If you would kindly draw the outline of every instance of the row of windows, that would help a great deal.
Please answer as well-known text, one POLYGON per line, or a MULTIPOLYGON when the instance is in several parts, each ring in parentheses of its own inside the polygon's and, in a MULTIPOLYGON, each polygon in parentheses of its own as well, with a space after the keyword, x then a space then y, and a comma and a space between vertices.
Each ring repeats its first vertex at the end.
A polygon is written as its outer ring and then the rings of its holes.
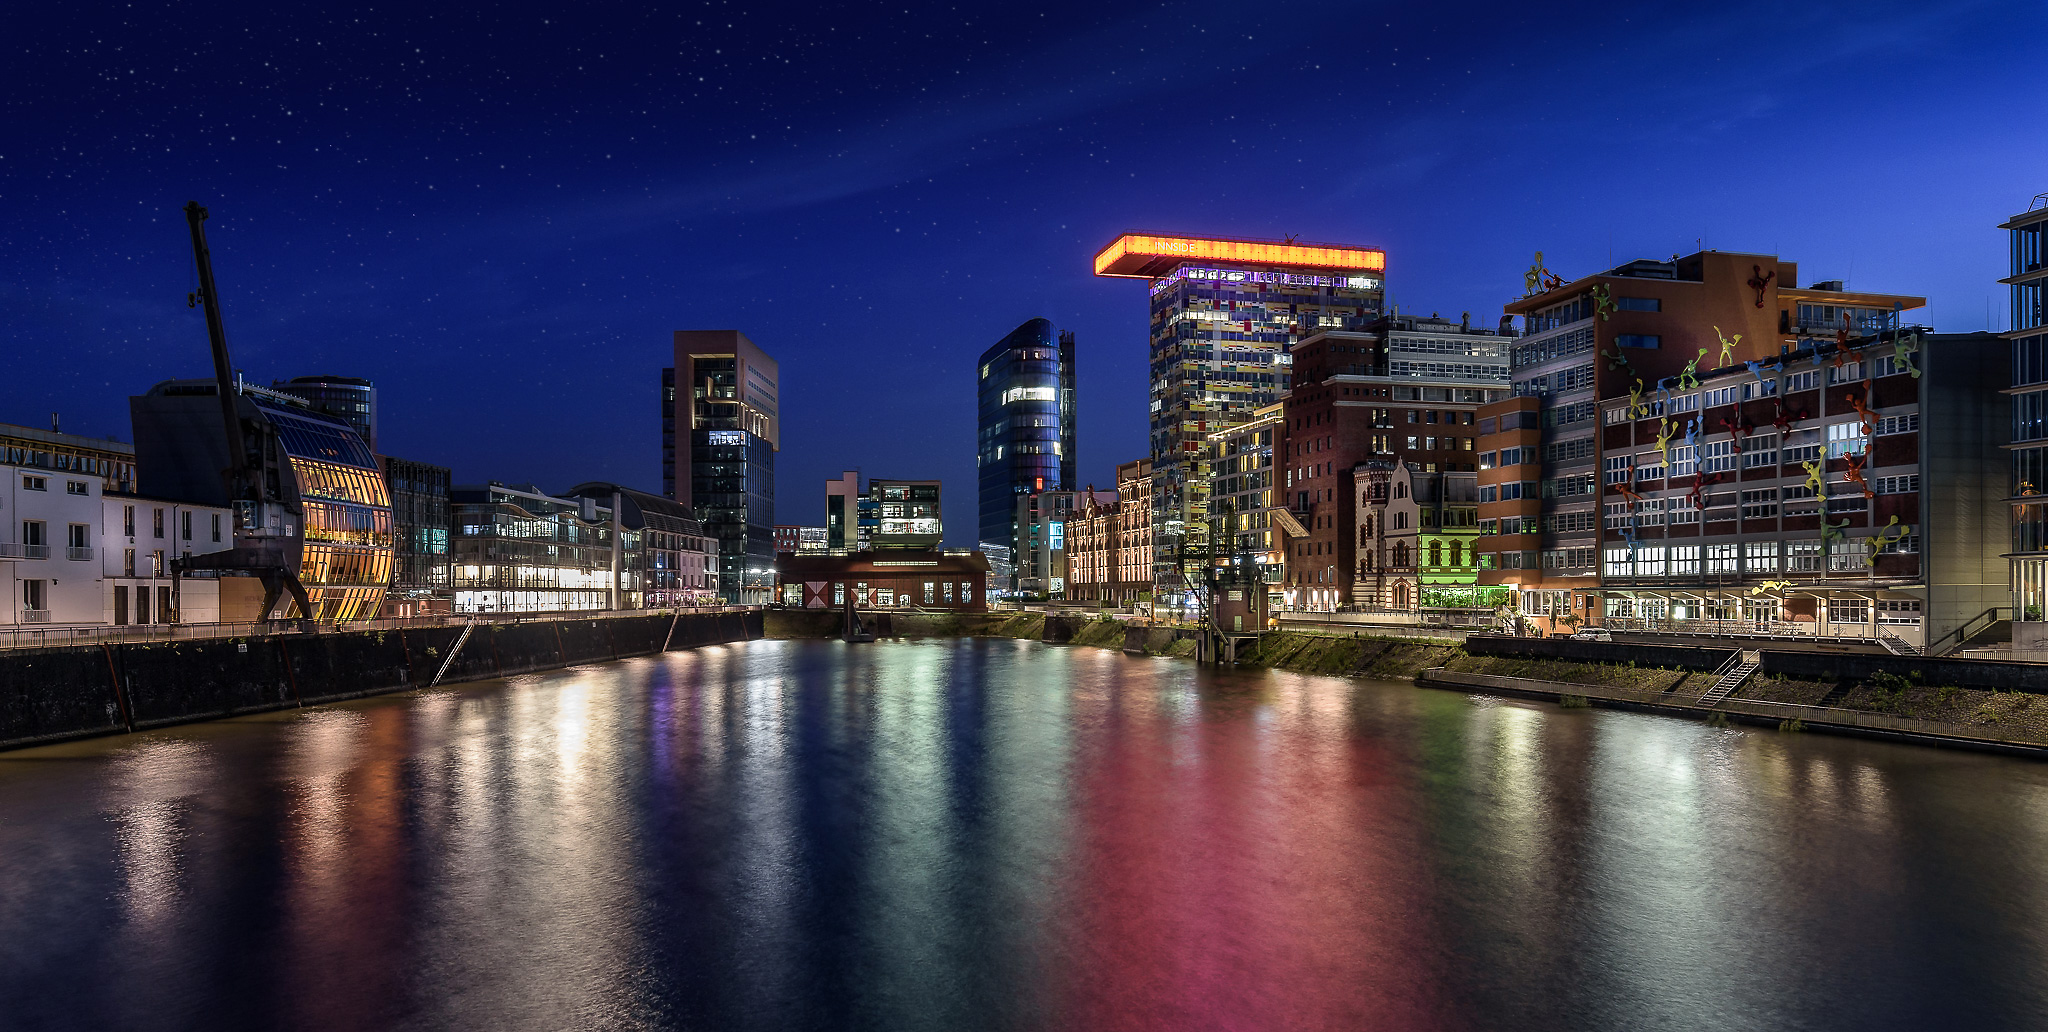
POLYGON ((1786 573, 1857 572, 1869 569, 1874 555, 1918 554, 1919 536, 1911 533, 1872 552, 1870 545, 1876 538, 1856 538, 1827 550, 1821 538, 1784 541, 1755 541, 1698 545, 1621 545, 1604 548, 1602 572, 1613 577, 1677 577, 1707 575, 1765 575, 1786 573))

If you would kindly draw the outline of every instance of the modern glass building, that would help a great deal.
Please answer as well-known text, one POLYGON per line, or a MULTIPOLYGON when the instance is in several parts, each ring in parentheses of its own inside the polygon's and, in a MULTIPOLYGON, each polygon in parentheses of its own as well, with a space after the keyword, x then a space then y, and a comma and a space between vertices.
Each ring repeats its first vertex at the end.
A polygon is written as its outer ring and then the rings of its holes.
POLYGON ((453 487, 454 610, 463 613, 578 611, 634 607, 643 579, 642 530, 627 528, 619 535, 618 583, 625 596, 614 602, 612 513, 610 505, 597 505, 593 499, 548 496, 531 485, 510 486, 493 481, 481 486, 453 487))
POLYGON ((1200 572, 1210 560, 1208 523, 1210 482, 1209 435, 1252 420, 1260 409, 1282 399, 1289 387, 1293 344, 1322 330, 1363 328, 1379 316, 1383 305, 1385 254, 1381 250, 1331 245, 1125 233, 1095 256, 1096 276, 1148 279, 1150 300, 1151 433, 1155 580, 1159 599, 1171 598, 1201 580, 1200 572))
POLYGON ((351 425, 313 411, 302 399, 246 384, 236 402, 241 423, 250 433, 248 462, 265 486, 260 501, 235 496, 222 471, 230 467, 216 384, 211 379, 161 382, 146 395, 130 399, 142 493, 159 498, 235 507, 235 549, 184 559, 186 570, 246 571, 266 578, 266 597, 276 600, 276 574, 290 574, 305 590, 313 611, 301 615, 324 621, 355 621, 376 617, 392 579, 395 546, 392 508, 385 478, 367 443, 351 425))
POLYGON ((305 400, 313 410, 350 424, 374 452, 377 448, 378 428, 376 390, 371 380, 359 378, 336 376, 307 376, 273 383, 273 390, 305 400))
POLYGON ((663 416, 664 490, 691 510, 704 533, 718 543, 719 592, 728 603, 765 604, 774 585, 774 458, 779 446, 779 365, 737 330, 674 332, 675 365, 663 371, 663 416))
MULTIPOLYGON (((1074 338, 1071 332, 1056 333, 1050 320, 1039 318, 1027 321, 982 355, 978 367, 978 540, 985 551, 989 546, 1017 550, 1017 505, 1019 497, 1033 492, 1073 490, 1076 476, 1075 381, 1074 338)), ((991 590, 1005 591, 1012 585, 991 580, 991 590)))
POLYGON ((2048 288, 2048 265, 2044 265, 2042 241, 2048 229, 2048 193, 2035 197, 2027 210, 2000 225, 2009 233, 2009 275, 2003 281, 2011 290, 2011 322, 2007 336, 2011 349, 2011 394, 2010 569, 2014 647, 2029 651, 2048 649, 2048 304, 2044 304, 2044 288, 2048 288))
POLYGON ((395 546, 395 557, 391 597, 395 608, 404 612, 387 611, 386 615, 413 615, 445 611, 451 595, 451 555, 450 544, 452 471, 448 467, 382 455, 382 462, 392 503, 395 546))

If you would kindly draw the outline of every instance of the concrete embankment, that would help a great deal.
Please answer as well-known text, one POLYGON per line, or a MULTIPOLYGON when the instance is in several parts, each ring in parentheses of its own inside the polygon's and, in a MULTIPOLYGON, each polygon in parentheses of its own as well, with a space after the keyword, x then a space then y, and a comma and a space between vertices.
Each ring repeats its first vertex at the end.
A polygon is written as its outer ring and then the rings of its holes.
MULTIPOLYGON (((457 626, 316 634, 109 644, 0 652, 0 748, 154 727, 361 697, 428 685, 463 631, 457 626)), ((761 613, 652 614, 644 616, 477 625, 442 678, 443 683, 482 679, 762 637, 761 613)))
POLYGON ((1761 668, 1728 697, 1712 704, 1701 700, 1717 679, 1715 672, 1734 652, 1721 644, 1651 645, 1474 636, 1463 652, 1417 678, 1419 684, 1471 691, 1489 691, 1725 721, 2042 755, 2048 744, 2048 699, 2041 698, 2042 668, 2029 665, 1902 656, 1832 655, 1810 651, 1760 649, 1761 668))

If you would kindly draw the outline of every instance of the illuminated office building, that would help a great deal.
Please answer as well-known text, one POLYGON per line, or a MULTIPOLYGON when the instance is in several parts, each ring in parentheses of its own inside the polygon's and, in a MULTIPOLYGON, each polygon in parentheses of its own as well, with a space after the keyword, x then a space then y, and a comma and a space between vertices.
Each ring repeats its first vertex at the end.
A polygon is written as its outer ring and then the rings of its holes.
POLYGON ((774 578, 774 465, 779 443, 779 365, 742 334, 731 329, 674 332, 674 366, 663 371, 663 474, 665 494, 690 508, 706 535, 719 544, 719 592, 728 603, 763 604, 768 601, 774 578))
MULTIPOLYGON (((1038 318, 1026 322, 981 355, 978 366, 977 391, 978 542, 981 548, 1017 549, 1017 497, 1034 491, 1061 491, 1074 489, 1076 450, 1074 334, 1055 331, 1049 320, 1038 318)), ((1011 585, 996 583, 998 591, 1011 585)))
POLYGON ((385 479, 366 442, 351 425, 313 411, 302 399, 250 384, 242 384, 236 407, 243 426, 251 431, 249 460, 266 486, 264 502, 235 498, 223 471, 231 468, 216 383, 210 379, 162 382, 131 402, 141 494, 156 498, 235 508, 234 549, 183 559, 188 570, 254 571, 276 569, 297 576, 314 611, 303 615, 327 622, 375 618, 393 577, 394 543, 393 512, 385 479))
POLYGON ((869 544, 876 550, 932 550, 941 547, 943 532, 940 511, 940 482, 936 480, 895 480, 869 479, 868 499, 876 508, 878 524, 869 544))
POLYGON ((532 485, 512 486, 493 481, 481 486, 457 486, 452 489, 454 610, 459 613, 552 612, 637 607, 644 566, 639 542, 645 530, 624 528, 618 536, 619 552, 614 555, 613 508, 590 497, 547 496, 532 485))
POLYGON ((1155 581, 1162 600, 1177 597, 1211 559, 1207 519, 1210 482, 1209 435, 1249 421, 1288 392, 1294 343, 1321 331, 1363 328, 1381 315, 1384 293, 1385 253, 1376 249, 1284 242, 1123 234, 1095 257, 1095 275, 1147 279, 1150 297, 1150 428, 1153 475, 1155 581))

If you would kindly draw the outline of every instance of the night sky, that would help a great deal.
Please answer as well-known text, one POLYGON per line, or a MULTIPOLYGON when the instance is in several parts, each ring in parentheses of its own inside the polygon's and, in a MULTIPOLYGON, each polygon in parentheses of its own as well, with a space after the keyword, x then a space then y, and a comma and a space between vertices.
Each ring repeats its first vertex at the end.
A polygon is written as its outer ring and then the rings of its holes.
POLYGON ((489 5, 36 5, 10 11, 0 79, 0 420, 129 439, 127 398, 168 377, 211 375, 181 204, 195 198, 213 210, 209 230, 235 362, 256 382, 315 373, 372 377, 381 389, 384 452, 453 466, 457 481, 536 482, 549 491, 600 477, 660 490, 657 384, 674 328, 739 328, 782 363, 778 522, 822 523, 822 481, 846 467, 885 477, 943 477, 950 545, 969 545, 975 525, 973 360, 1029 317, 1078 333, 1081 479, 1107 486, 1115 463, 1145 454, 1145 287, 1089 275, 1092 253, 1123 229, 1308 239, 1386 248, 1391 303, 1494 324, 1537 249, 1565 277, 1706 247, 1783 254, 1812 280, 1930 296, 1923 320, 1946 332, 2005 327, 2001 221, 2048 187, 2037 47, 2048 13, 2040 4, 1855 4, 1828 11, 1765 3, 1591 7, 1382 4, 824 5, 703 3, 549 5, 527 15, 489 5))

